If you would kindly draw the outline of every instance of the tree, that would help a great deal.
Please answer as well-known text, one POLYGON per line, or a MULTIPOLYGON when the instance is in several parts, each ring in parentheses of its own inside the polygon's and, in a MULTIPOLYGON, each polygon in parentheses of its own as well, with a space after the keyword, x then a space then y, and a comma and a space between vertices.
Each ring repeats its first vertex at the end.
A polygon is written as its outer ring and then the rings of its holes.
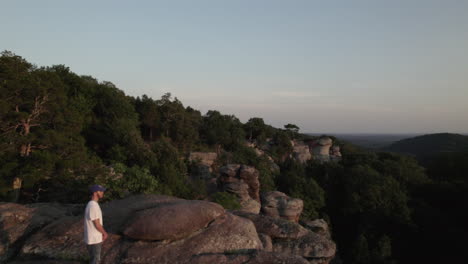
POLYGON ((284 128, 288 131, 295 133, 298 133, 299 131, 299 127, 297 125, 288 123, 287 125, 284 125, 284 128))
POLYGON ((203 141, 209 145, 217 146, 218 150, 222 147, 229 150, 232 150, 243 143, 245 139, 245 133, 242 127, 242 123, 233 115, 223 115, 217 111, 209 110, 203 118, 203 119, 200 131, 203 141))
POLYGON ((142 134, 145 139, 149 141, 154 141, 156 138, 156 131, 160 125, 161 119, 160 121, 160 116, 157 103, 146 95, 143 95, 141 99, 138 96, 135 101, 135 108, 138 113, 141 124, 141 128, 142 134))
POLYGON ((314 219, 318 218, 320 209, 325 206, 325 194, 323 190, 312 177, 307 177, 305 173, 305 168, 298 162, 292 159, 287 159, 281 166, 281 172, 277 179, 277 183, 278 189, 293 197, 302 199, 304 203, 304 210, 302 216, 307 219, 314 219))

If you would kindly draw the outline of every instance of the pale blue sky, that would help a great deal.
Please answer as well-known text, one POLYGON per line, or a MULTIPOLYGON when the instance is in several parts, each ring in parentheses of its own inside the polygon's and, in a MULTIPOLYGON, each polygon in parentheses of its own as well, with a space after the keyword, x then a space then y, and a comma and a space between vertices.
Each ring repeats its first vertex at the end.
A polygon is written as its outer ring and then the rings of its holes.
POLYGON ((288 123, 296 123, 303 132, 323 133, 399 133, 468 132, 468 1, 442 0, 356 0, 328 1, 298 0, 224 0, 121 1, 113 0, 76 1, 54 0, 0 0, 0 49, 12 51, 39 65, 65 64, 78 74, 92 75, 100 80, 111 81, 128 94, 135 96, 146 94, 156 99, 166 92, 170 92, 184 103, 204 112, 211 109, 235 115, 245 122, 251 117, 262 117, 268 123, 278 127, 288 123))

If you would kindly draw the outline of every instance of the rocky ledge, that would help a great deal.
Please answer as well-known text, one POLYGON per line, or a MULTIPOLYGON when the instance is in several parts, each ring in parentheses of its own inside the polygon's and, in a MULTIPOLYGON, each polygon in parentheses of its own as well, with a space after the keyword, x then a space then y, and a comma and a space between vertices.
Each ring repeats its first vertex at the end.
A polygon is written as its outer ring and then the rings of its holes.
MULTIPOLYGON (((104 242, 102 252, 102 263, 116 264, 157 263, 165 264, 211 263, 233 264, 242 263, 328 263, 335 255, 336 247, 327 230, 321 227, 320 232, 284 219, 238 211, 229 212, 217 204, 204 201, 185 200, 173 197, 158 195, 138 195, 102 204, 104 224, 109 233, 109 238, 104 242)), ((83 239, 83 215, 84 205, 39 204, 23 205, 8 203, 0 203, 0 262, 16 264, 37 264, 41 263, 66 264, 86 263, 87 254, 83 239)))

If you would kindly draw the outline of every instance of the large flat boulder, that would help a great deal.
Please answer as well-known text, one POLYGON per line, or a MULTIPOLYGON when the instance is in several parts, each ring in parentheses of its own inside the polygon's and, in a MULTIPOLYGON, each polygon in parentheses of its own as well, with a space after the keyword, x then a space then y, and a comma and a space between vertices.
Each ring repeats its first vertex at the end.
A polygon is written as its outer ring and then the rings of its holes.
POLYGON ((124 234, 128 237, 139 240, 174 240, 185 237, 207 226, 212 221, 225 213, 224 208, 219 204, 203 201, 195 201, 180 200, 167 203, 162 203, 153 208, 142 210, 135 213, 124 230, 124 234))
POLYGON ((139 195, 136 195, 102 204, 101 208, 103 212, 104 224, 107 232, 114 233, 122 233, 123 229, 124 229, 127 222, 134 212, 155 207, 160 204, 184 199, 163 195, 158 195, 143 194, 139 195))
POLYGON ((139 241, 129 248, 122 262, 128 264, 148 264, 152 263, 165 264, 191 263, 190 260, 193 256, 204 254, 223 253, 231 251, 250 249, 262 249, 262 244, 258 237, 255 227, 252 222, 246 219, 228 213, 219 217, 206 228, 187 238, 167 244, 163 244, 159 242, 147 242, 139 241))

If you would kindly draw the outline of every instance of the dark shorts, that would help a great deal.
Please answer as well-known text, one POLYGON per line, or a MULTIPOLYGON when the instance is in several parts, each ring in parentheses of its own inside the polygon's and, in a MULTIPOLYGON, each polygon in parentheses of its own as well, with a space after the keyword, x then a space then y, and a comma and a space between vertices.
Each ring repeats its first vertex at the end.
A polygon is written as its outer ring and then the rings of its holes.
POLYGON ((102 243, 98 243, 96 244, 87 245, 88 253, 89 251, 90 260, 90 264, 100 264, 101 250, 102 243))

